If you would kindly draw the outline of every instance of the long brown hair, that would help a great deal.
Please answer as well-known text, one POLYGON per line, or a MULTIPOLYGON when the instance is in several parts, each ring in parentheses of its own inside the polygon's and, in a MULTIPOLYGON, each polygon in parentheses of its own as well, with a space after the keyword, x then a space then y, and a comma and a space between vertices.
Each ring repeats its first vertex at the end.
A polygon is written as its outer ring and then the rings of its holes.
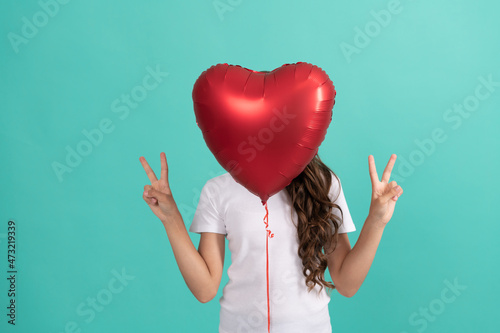
POLYGON ((340 184, 338 177, 328 166, 323 163, 317 153, 306 167, 286 188, 291 200, 292 206, 296 211, 298 219, 297 227, 299 243, 298 254, 302 261, 303 267, 303 273, 306 278, 306 284, 309 293, 318 283, 321 291, 324 286, 329 294, 335 289, 334 283, 324 280, 324 273, 327 267, 327 256, 326 249, 333 251, 336 246, 338 238, 338 229, 343 219, 333 214, 331 209, 339 209, 343 218, 343 212, 337 204, 333 203, 337 198, 330 199, 328 195, 333 178, 340 184))

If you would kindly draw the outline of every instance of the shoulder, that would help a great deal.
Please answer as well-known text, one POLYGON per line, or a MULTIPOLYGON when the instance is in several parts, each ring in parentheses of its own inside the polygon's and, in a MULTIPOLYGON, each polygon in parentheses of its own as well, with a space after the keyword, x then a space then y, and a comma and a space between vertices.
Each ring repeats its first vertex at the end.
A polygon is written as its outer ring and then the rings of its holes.
POLYGON ((224 173, 209 179, 206 183, 207 185, 218 186, 226 186, 230 185, 231 182, 235 182, 234 181, 231 175, 227 172, 224 173))
POLYGON ((223 211, 227 208, 232 207, 238 207, 240 208, 250 203, 254 204, 257 203, 261 205, 259 197, 252 193, 245 187, 235 180, 230 173, 227 172, 214 177, 208 180, 203 190, 219 204, 221 211, 223 211))
POLYGON ((212 195, 219 195, 226 190, 233 186, 235 182, 231 175, 227 172, 226 172, 222 174, 214 177, 206 181, 206 183, 204 187, 207 192, 212 195))
POLYGON ((229 180, 227 179, 232 179, 232 176, 227 172, 226 172, 219 175, 215 176, 214 177, 209 179, 207 182, 218 183, 222 182, 226 182, 229 180))
POLYGON ((331 177, 331 183, 329 193, 330 198, 333 202, 343 193, 341 181, 340 177, 337 175, 332 171, 330 171, 331 177))

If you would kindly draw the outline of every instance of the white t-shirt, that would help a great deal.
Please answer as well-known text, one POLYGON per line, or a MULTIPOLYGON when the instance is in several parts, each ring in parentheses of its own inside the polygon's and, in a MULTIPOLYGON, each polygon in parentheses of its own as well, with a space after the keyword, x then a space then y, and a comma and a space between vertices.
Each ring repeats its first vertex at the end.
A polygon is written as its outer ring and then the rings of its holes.
MULTIPOLYGON (((218 233, 226 235, 231 256, 231 264, 227 271, 229 280, 223 289, 223 295, 220 299, 220 316, 219 333, 230 333, 267 332, 268 322, 267 313, 266 246, 267 234, 263 220, 266 212, 260 198, 235 181, 228 172, 207 181, 201 192, 199 202, 189 231, 197 233, 207 232, 218 233)), ((268 239, 269 269, 270 326, 271 333, 302 333, 306 332, 325 333, 332 333, 328 305, 330 299, 324 287, 318 296, 319 284, 308 294, 303 273, 301 260, 297 253, 298 247, 297 224, 297 216, 294 209, 293 223, 291 218, 292 206, 285 188, 268 199, 268 223, 274 237, 268 239)), ((356 231, 341 186, 336 202, 343 210, 343 223, 339 229, 339 233, 356 231)), ((337 179, 333 178, 329 196, 332 201, 337 197, 339 186, 337 179)), ((332 209, 332 213, 341 216, 338 209, 332 209)))

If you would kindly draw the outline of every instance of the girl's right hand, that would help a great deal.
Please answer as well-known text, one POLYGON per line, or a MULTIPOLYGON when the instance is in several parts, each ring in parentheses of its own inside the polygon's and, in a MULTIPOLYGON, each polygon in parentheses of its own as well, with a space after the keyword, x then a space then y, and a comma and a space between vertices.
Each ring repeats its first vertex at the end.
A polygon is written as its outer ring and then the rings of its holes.
POLYGON ((144 188, 143 198, 153 212, 163 223, 168 222, 173 215, 179 212, 171 192, 168 181, 168 167, 165 153, 160 153, 161 159, 161 178, 158 180, 154 172, 146 161, 144 157, 140 157, 141 164, 145 170, 148 177, 151 182, 151 185, 145 185, 144 188))

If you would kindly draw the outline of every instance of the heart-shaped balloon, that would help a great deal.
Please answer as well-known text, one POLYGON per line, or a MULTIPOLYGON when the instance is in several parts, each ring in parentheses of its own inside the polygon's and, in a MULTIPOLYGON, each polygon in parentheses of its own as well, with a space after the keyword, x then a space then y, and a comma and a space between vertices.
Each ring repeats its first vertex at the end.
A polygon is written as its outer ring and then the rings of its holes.
POLYGON ((336 92, 333 83, 325 72, 317 66, 303 62, 292 64, 286 64, 267 73, 251 70, 238 65, 218 64, 211 67, 202 73, 194 84, 192 95, 196 120, 208 147, 222 167, 239 183, 261 199, 264 205, 268 198, 283 189, 297 176, 301 173, 316 154, 325 137, 327 129, 331 121, 336 92))

